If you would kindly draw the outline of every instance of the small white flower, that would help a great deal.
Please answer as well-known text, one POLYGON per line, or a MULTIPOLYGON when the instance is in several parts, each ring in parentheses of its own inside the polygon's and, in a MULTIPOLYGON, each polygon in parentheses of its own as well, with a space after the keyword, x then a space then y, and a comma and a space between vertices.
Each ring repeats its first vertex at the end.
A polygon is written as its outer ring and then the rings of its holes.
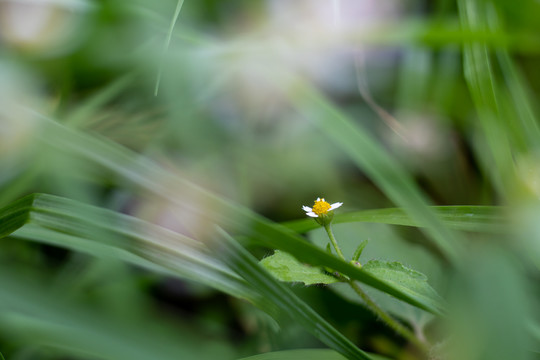
POLYGON ((344 204, 341 202, 330 204, 326 202, 324 198, 317 198, 312 208, 305 206, 301 207, 306 213, 307 216, 311 217, 316 218, 323 215, 326 215, 328 212, 338 208, 344 204))

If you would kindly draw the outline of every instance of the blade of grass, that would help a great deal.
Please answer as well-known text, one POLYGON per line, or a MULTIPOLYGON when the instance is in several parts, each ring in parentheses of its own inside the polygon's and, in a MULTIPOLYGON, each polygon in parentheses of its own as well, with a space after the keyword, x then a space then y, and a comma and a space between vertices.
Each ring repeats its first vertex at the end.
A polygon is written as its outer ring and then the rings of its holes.
POLYGON ((204 244, 160 227, 129 216, 83 204, 72 200, 43 194, 35 194, 26 197, 0 210, 0 237, 4 237, 15 231, 13 236, 29 240, 38 241, 100 257, 113 257, 150 270, 199 282, 234 296, 247 299, 271 314, 274 306, 267 303, 237 275, 210 255, 204 244))
MULTIPOLYGON (((518 120, 519 126, 514 126, 519 131, 522 138, 526 139, 527 150, 538 148, 538 140, 540 137, 540 129, 531 104, 530 92, 527 88, 526 83, 522 75, 518 70, 508 51, 507 47, 495 49, 497 59, 506 87, 508 90, 507 96, 511 99, 513 105, 512 109, 515 113, 515 119, 518 120)), ((488 14, 489 25, 492 32, 503 32, 502 26, 497 11, 493 8, 488 14)))
POLYGON ((65 124, 72 127, 77 127, 79 126, 96 112, 104 107, 108 103, 123 92, 134 81, 134 74, 129 74, 124 76, 123 76, 99 91, 90 98, 84 102, 84 104, 68 115, 65 120, 65 124))
POLYGON ((368 354, 362 351, 340 333, 304 302, 299 298, 288 288, 279 282, 263 268, 258 264, 258 260, 248 252, 233 238, 222 230, 218 229, 212 242, 212 246, 217 257, 218 256, 248 282, 258 289, 267 298, 274 303, 283 312, 289 316, 324 343, 349 359, 372 359, 368 354))
MULTIPOLYGON (((511 142, 507 134, 512 133, 511 124, 503 120, 500 115, 499 102, 497 96, 496 82, 488 46, 484 41, 479 40, 464 44, 463 51, 463 64, 466 81, 479 116, 481 133, 485 140, 487 145, 484 163, 484 169, 488 172, 500 195, 505 196, 506 190, 512 188, 512 183, 515 176, 513 162, 511 142)), ((487 3, 480 3, 475 0, 459 0, 458 5, 461 22, 464 29, 470 31, 480 31, 489 32, 486 16, 488 10, 487 3)))
MULTIPOLYGON (((504 230, 505 226, 506 220, 501 213, 502 208, 493 206, 436 206, 430 207, 444 225, 454 229, 468 231, 495 233, 499 233, 504 230)), ((418 222, 414 221, 403 209, 396 208, 369 210, 334 215, 333 223, 337 224, 342 223, 360 222, 379 223, 394 225, 413 226, 420 226, 418 222)), ((281 224, 298 233, 304 233, 321 227, 311 219, 302 219, 283 223, 281 224)))
POLYGON ((174 28, 178 18, 184 2, 184 0, 178 0, 176 8, 170 24, 166 39, 164 45, 162 56, 158 70, 154 92, 154 96, 158 95, 159 88, 161 80, 164 61, 168 51, 172 36, 174 28))

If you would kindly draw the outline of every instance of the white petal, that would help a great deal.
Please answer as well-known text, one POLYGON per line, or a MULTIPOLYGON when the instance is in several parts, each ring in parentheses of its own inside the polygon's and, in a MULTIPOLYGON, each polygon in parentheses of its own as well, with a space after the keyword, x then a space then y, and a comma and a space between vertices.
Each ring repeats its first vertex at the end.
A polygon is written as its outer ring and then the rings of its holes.
POLYGON ((329 210, 333 210, 337 208, 338 208, 344 204, 342 202, 338 202, 333 204, 332 204, 329 210))
POLYGON ((312 210, 313 209, 307 206, 303 206, 302 209, 307 212, 311 212, 312 210))
POLYGON ((319 216, 315 213, 313 212, 307 212, 306 215, 312 217, 316 218, 317 217, 319 216))
POLYGON ((318 197, 316 201, 318 202, 321 201, 324 201, 324 197, 322 200, 319 198, 318 197))

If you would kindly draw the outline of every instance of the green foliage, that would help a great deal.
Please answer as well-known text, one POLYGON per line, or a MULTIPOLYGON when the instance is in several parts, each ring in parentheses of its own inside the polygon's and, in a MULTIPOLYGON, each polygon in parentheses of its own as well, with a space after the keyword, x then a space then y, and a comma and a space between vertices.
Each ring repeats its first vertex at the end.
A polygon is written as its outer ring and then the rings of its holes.
MULTIPOLYGON (((306 349, 304 350, 294 350, 274 352, 267 353, 253 356, 245 358, 238 360, 294 360, 301 359, 324 360, 342 360, 346 358, 339 354, 334 351, 326 349, 306 349)), ((382 360, 387 359, 380 356, 371 355, 374 360, 382 360)))
POLYGON ((538 25, 540 5, 537 1, 472 0, 444 1, 361 5, 353 1, 306 2, 268 1, 85 1, 0 2, 0 350, 0 359, 150 359, 376 359, 383 355, 393 359, 529 360, 540 350, 538 299, 540 191, 540 126, 535 101, 540 87, 538 25), (325 230, 300 209, 319 196, 343 203, 325 230))
POLYGON ((436 306, 442 302, 442 299, 430 285, 429 285, 427 276, 415 270, 409 268, 398 262, 392 262, 377 260, 370 260, 363 265, 364 270, 371 273, 379 278, 392 284, 397 287, 401 288, 404 292, 408 292, 419 298, 423 298, 425 302, 430 303, 436 306))
POLYGON ((364 249, 368 243, 368 242, 369 241, 365 240, 360 243, 360 244, 356 249, 353 255, 352 260, 352 261, 357 262, 359 259, 364 249))
POLYGON ((371 359, 370 355, 361 350, 345 337, 289 289, 278 282, 265 270, 259 264, 257 260, 226 233, 219 229, 213 240, 214 251, 221 258, 233 269, 251 284, 257 288, 264 297, 270 300, 281 310, 301 325, 324 343, 349 359, 371 359))
POLYGON ((239 360, 288 360, 305 359, 307 358, 315 360, 340 360, 347 359, 336 352, 324 349, 311 349, 307 350, 296 350, 275 352, 257 355, 245 358, 239 360))
MULTIPOLYGON (((11 206, 0 210, 0 219, 12 215, 15 209, 20 218, 19 225, 27 221, 27 225, 14 233, 14 237, 40 242, 94 255, 103 258, 120 259, 146 269, 164 274, 190 279, 218 289, 232 295, 258 303, 261 298, 245 284, 246 283, 221 263, 209 255, 205 246, 201 243, 189 238, 135 218, 79 203, 73 200, 42 194, 34 194, 22 199, 11 206)), ((8 235, 8 231, 17 230, 11 227, 12 221, 3 221, 0 225, 0 231, 8 235)), ((268 304, 262 308, 269 312, 271 308, 268 304)))
POLYGON ((303 264, 297 260, 291 255, 282 251, 276 250, 273 255, 266 257, 260 261, 260 264, 279 280, 289 282, 301 282, 306 285, 321 284, 328 284, 340 281, 336 277, 326 274, 323 269, 303 264))

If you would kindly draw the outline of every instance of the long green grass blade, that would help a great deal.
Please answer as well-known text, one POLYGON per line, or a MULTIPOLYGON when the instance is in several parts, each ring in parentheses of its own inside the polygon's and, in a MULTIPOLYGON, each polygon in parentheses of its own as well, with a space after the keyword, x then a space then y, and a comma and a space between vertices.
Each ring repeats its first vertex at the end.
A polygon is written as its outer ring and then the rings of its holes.
POLYGON ((85 101, 84 104, 76 109, 66 117, 65 124, 71 127, 77 127, 83 124, 83 122, 90 118, 116 97, 120 95, 127 87, 133 83, 134 77, 133 73, 121 77, 98 92, 85 101))
MULTIPOLYGON (((492 206, 438 206, 430 208, 445 226, 458 230, 493 233, 497 233, 503 230, 507 221, 501 213, 503 208, 492 206)), ((418 222, 413 220, 403 209, 397 208, 369 210, 334 215, 333 223, 337 224, 342 223, 362 222, 409 226, 419 226, 418 222)), ((311 219, 303 219, 281 223, 293 231, 301 233, 316 229, 321 227, 316 222, 311 219)))
POLYGON ((513 128, 517 130, 525 142, 525 151, 537 149, 540 136, 540 131, 533 108, 531 105, 530 94, 525 84, 525 80, 516 67, 513 60, 506 50, 498 50, 497 57, 504 79, 504 85, 507 90, 507 95, 511 101, 512 120, 513 128), (517 126, 515 119, 520 124, 517 126))
MULTIPOLYGON (((527 89, 526 82, 516 66, 508 51, 507 47, 495 49, 497 60, 500 67, 504 85, 508 92, 502 95, 511 99, 511 106, 509 107, 513 113, 511 124, 511 128, 515 129, 519 134, 520 138, 524 139, 526 144, 525 150, 537 149, 538 145, 538 138, 540 138, 540 129, 531 104, 531 98, 530 91, 527 89)), ((490 32, 503 32, 501 21, 496 9, 492 8, 487 14, 489 24, 490 32)))
POLYGON ((372 359, 368 354, 362 351, 340 333, 304 302, 299 298, 288 288, 277 281, 274 277, 258 264, 257 260, 229 235, 220 229, 216 234, 212 244, 218 256, 247 281, 255 287, 267 298, 277 305, 276 306, 324 343, 349 359, 372 359))
POLYGON ((202 283, 237 297, 248 299, 265 310, 271 312, 272 306, 264 303, 254 290, 250 289, 245 282, 220 262, 210 256, 205 246, 201 243, 171 231, 129 216, 83 204, 69 199, 43 194, 35 194, 26 197, 5 208, 0 210, 0 237, 6 236, 13 232, 13 236, 29 240, 37 241, 94 255, 100 257, 113 257, 150 270, 169 275, 182 277, 202 283))
POLYGON ((176 8, 173 16, 171 20, 169 28, 166 39, 164 44, 164 48, 161 61, 159 67, 156 79, 156 82, 154 92, 154 96, 158 95, 162 75, 163 67, 163 63, 169 47, 174 29, 184 3, 184 0, 178 0, 176 8))
MULTIPOLYGON (((500 102, 498 98, 498 94, 491 56, 491 52, 486 43, 480 40, 465 44, 463 48, 463 65, 466 80, 478 114, 481 132, 486 142, 488 151, 484 154, 484 168, 490 175, 500 194, 505 195, 506 189, 512 188, 512 182, 515 176, 513 164, 512 147, 508 134, 512 133, 510 122, 504 120, 501 116, 500 102)), ((458 0, 460 17, 463 28, 470 31, 480 31, 489 32, 488 24, 486 16, 489 10, 487 2, 481 2, 474 0, 458 0)))

